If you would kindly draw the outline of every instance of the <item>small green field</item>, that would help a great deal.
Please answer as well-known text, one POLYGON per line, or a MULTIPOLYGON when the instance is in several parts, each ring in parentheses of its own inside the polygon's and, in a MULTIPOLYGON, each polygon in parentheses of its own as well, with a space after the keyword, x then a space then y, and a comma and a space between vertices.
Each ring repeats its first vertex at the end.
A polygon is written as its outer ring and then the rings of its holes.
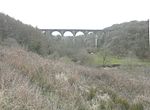
MULTIPOLYGON (((147 59, 141 60, 137 58, 132 58, 128 57, 124 58, 126 57, 119 58, 114 56, 107 56, 105 59, 105 64, 108 65, 118 64, 123 65, 150 65, 150 61, 147 59)), ((103 65, 104 61, 104 57, 96 54, 92 55, 90 55, 90 62, 88 62, 92 65, 103 65)))

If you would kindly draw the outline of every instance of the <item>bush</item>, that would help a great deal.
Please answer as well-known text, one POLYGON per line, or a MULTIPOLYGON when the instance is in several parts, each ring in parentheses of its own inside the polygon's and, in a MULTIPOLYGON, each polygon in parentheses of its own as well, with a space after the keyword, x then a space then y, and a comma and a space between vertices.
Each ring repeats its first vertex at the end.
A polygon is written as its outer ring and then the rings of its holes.
POLYGON ((87 96, 87 100, 91 100, 96 96, 97 90, 96 88, 91 87, 89 91, 87 96))
POLYGON ((135 103, 137 104, 132 104, 129 110, 144 110, 144 108, 142 104, 140 103, 135 103))
POLYGON ((122 109, 120 110, 128 110, 130 106, 127 100, 126 100, 122 98, 119 98, 119 97, 115 99, 115 104, 119 105, 117 104, 119 104, 120 108, 122 109))
POLYGON ((9 47, 13 47, 11 46, 15 47, 19 47, 19 45, 17 41, 15 40, 17 39, 12 38, 9 38, 5 39, 2 43, 2 45, 8 46, 9 47))

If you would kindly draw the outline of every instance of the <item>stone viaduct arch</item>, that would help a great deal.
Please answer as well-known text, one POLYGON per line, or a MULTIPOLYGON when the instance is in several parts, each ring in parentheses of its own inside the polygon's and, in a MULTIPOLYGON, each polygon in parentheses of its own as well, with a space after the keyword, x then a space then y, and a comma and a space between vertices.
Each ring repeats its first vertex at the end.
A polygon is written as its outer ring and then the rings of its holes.
POLYGON ((98 34, 96 33, 103 30, 95 30, 81 29, 39 29, 41 30, 43 34, 48 35, 46 36, 52 35, 53 32, 59 32, 62 37, 64 37, 64 33, 69 32, 71 32, 74 38, 76 35, 76 34, 80 32, 84 34, 84 36, 86 36, 91 33, 98 34))
POLYGON ((97 45, 98 41, 98 38, 100 35, 99 33, 103 33, 101 35, 104 36, 110 35, 109 34, 109 32, 113 30, 101 30, 87 29, 40 29, 43 34, 47 36, 52 36, 53 31, 54 32, 58 32, 61 37, 66 37, 64 36, 66 32, 68 32, 72 33, 72 36, 75 37, 76 37, 77 33, 81 32, 82 33, 83 33, 86 38, 89 34, 94 34, 95 35, 94 39, 95 37, 95 47, 97 47, 98 43, 97 45))

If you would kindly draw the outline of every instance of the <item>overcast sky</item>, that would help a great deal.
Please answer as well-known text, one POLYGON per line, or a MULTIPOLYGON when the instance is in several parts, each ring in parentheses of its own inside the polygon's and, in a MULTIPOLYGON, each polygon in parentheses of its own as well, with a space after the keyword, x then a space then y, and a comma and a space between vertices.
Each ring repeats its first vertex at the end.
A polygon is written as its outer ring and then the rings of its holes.
POLYGON ((63 28, 70 29, 70 28, 75 29, 101 29, 113 25, 111 24, 126 22, 134 20, 148 20, 150 16, 149 15, 150 6, 149 5, 149 0, 0 0, 0 12, 2 12, 22 21, 23 23, 30 24, 33 26, 37 26, 39 28, 55 28, 59 29, 63 28))

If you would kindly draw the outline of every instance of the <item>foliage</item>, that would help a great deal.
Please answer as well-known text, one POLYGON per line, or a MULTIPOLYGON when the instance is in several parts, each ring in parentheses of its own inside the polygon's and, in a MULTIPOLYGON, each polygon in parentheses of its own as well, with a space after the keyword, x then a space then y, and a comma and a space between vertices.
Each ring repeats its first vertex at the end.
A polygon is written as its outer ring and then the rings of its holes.
POLYGON ((33 27, 29 25, 26 25, 21 22, 1 13, 0 14, 0 39, 2 39, 2 41, 5 41, 11 38, 12 39, 16 40, 18 43, 19 44, 22 46, 28 47, 29 50, 36 52, 40 54, 44 55, 48 53, 48 48, 47 44, 48 46, 47 38, 43 36, 41 32, 36 28, 33 27))
MULTIPOLYGON (((149 54, 147 42, 148 40, 148 21, 143 21, 139 22, 135 21, 116 25, 105 29, 104 30, 114 29, 108 34, 104 36, 102 32, 98 33, 98 44, 95 48, 95 34, 88 34, 86 38, 84 36, 60 38, 62 36, 44 36, 38 29, 28 25, 26 25, 4 14, 0 13, 0 110, 16 109, 19 110, 23 109, 30 110, 100 110, 144 110, 144 108, 150 109, 150 100, 149 93, 150 95, 149 65, 135 68, 134 66, 141 61, 136 58, 147 58, 149 54), (125 68, 127 69, 117 68, 95 68, 78 65, 72 62, 86 65, 94 63, 103 65, 112 64, 122 64, 127 65, 133 69, 125 68), (137 97, 141 99, 141 103, 133 103, 137 97), (39 56, 44 55, 46 56, 39 56)), ((147 60, 144 64, 150 64, 147 60)))
POLYGON ((25 50, 18 47, 10 47, 0 46, 0 92, 0 107, 6 107, 2 109, 12 109, 17 106, 20 109, 24 107, 28 110, 33 109, 40 109, 45 110, 49 109, 58 110, 62 109, 67 110, 97 110, 101 109, 106 110, 133 110, 137 109, 137 107, 141 109, 141 106, 146 108, 150 108, 149 103, 146 106, 144 102, 146 102, 150 102, 150 98, 149 95, 150 91, 149 87, 150 82, 148 79, 150 75, 142 73, 148 70, 149 73, 149 69, 133 69, 131 74, 126 71, 118 69, 112 69, 108 70, 92 68, 74 64, 72 63, 66 64, 56 59, 52 60, 38 55, 32 52, 28 52, 25 50), (137 103, 132 104, 137 96, 140 98, 142 105, 138 106, 140 105, 137 103), (141 95, 145 90, 145 94, 141 95), (141 73, 143 78, 141 80, 141 73))
POLYGON ((130 21, 132 22, 128 22, 120 24, 116 24, 112 26, 105 29, 106 30, 114 30, 109 33, 109 36, 106 36, 105 41, 108 47, 113 53, 114 54, 118 56, 126 56, 127 53, 132 51, 137 57, 142 58, 148 57, 148 55, 146 55, 149 50, 149 32, 148 28, 149 26, 149 21, 140 21, 142 22, 136 21, 130 21))
POLYGON ((96 48, 95 45, 95 34, 93 33, 88 34, 86 37, 83 35, 76 37, 67 37, 61 38, 61 36, 46 36, 40 32, 40 30, 29 25, 24 24, 21 22, 12 18, 7 15, 0 13, 0 37, 1 41, 0 44, 7 39, 12 39, 16 40, 19 45, 20 43, 20 45, 28 48, 28 50, 35 52, 41 55, 52 55, 56 53, 57 53, 59 57, 68 57, 74 61, 76 62, 80 62, 82 64, 86 64, 90 63, 91 58, 90 60, 89 54, 93 53, 97 53, 100 52, 102 57, 102 62, 104 66, 107 62, 107 59, 109 55, 114 55, 120 57, 124 57, 131 52, 136 56, 139 58, 148 58, 149 56, 148 35, 148 21, 135 21, 119 24, 114 25, 103 30, 107 32, 106 33, 100 32, 97 33, 97 43, 98 43, 96 48), (107 31, 109 30, 114 30, 112 31, 107 31))
POLYGON ((137 103, 132 105, 131 106, 129 110, 144 110, 144 108, 142 104, 141 103, 137 103))

